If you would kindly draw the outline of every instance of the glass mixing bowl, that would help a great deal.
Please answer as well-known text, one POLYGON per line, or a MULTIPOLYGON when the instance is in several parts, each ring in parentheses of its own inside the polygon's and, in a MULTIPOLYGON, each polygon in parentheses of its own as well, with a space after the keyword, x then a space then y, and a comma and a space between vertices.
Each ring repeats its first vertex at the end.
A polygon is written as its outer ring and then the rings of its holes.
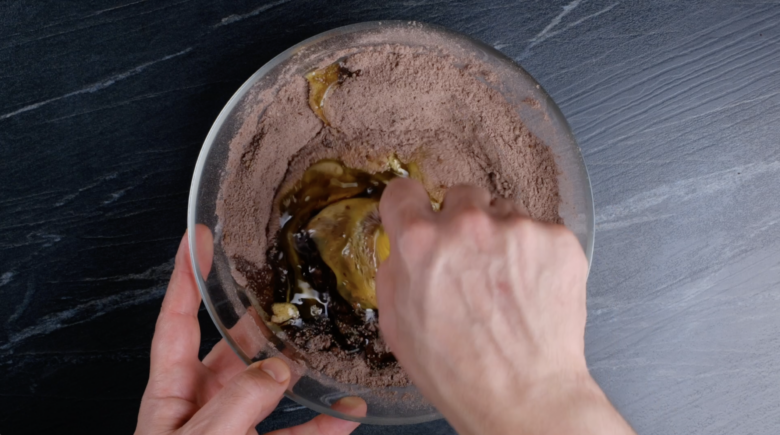
MULTIPOLYGON (((527 127, 553 151, 559 170, 560 215, 566 224, 577 236, 590 264, 594 239, 594 214, 590 183, 581 153, 569 126, 557 106, 536 81, 523 69, 494 48, 465 36, 428 24, 389 21, 361 23, 335 29, 310 38, 281 53, 266 64, 247 80, 233 96, 218 116, 204 142, 194 173, 189 200, 188 223, 192 259, 196 258, 200 247, 196 245, 194 228, 198 223, 208 226, 214 234, 214 266, 209 277, 203 277, 197 263, 192 264, 206 308, 225 339, 246 364, 272 356, 278 356, 290 362, 284 341, 272 333, 263 319, 267 317, 249 292, 236 283, 230 273, 229 261, 221 245, 221 226, 215 213, 221 181, 226 165, 230 145, 248 113, 267 102, 257 96, 272 88, 282 73, 304 74, 346 48, 358 53, 362 47, 380 44, 395 44, 436 48, 453 55, 476 59, 489 67, 500 79, 495 86, 514 107, 527 127)), ((414 386, 402 388, 372 388, 341 384, 318 373, 302 370, 297 372, 287 397, 316 411, 349 420, 373 424, 413 424, 441 418, 440 414, 420 394, 414 386), (368 404, 368 414, 361 419, 330 410, 330 405, 340 398, 349 395, 361 396, 368 404)))

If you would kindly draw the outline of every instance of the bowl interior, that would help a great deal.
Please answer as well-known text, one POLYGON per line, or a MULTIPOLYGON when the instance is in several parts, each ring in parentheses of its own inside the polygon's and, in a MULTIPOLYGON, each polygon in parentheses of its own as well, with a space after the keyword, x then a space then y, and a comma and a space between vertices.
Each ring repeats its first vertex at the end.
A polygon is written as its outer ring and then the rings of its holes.
MULTIPOLYGON (((528 128, 553 151, 559 171, 560 214, 566 224, 577 236, 590 263, 593 249, 594 217, 590 183, 579 148, 566 121, 553 101, 530 75, 495 49, 462 35, 434 26, 411 22, 370 22, 335 29, 306 40, 282 53, 263 66, 234 94, 213 125, 204 143, 195 169, 189 202, 188 221, 192 258, 197 258, 198 247, 193 236, 195 224, 205 224, 214 234, 214 266, 211 275, 204 278, 197 264, 193 264, 200 290, 209 313, 222 334, 241 358, 248 363, 275 355, 290 361, 290 350, 267 326, 263 319, 267 317, 249 292, 236 283, 231 275, 229 261, 221 246, 221 227, 216 214, 216 205, 231 143, 244 122, 257 122, 258 108, 267 105, 279 78, 288 74, 302 74, 332 58, 336 52, 348 48, 356 52, 367 46, 383 43, 432 47, 465 59, 475 59, 487 65, 500 79, 496 87, 515 107, 528 128)), ((300 370, 294 377, 295 383, 287 393, 288 397, 314 410, 341 418, 375 424, 412 424, 440 418, 440 414, 427 402, 413 386, 402 388, 372 388, 340 384, 319 374, 300 370), (349 395, 358 395, 368 402, 368 415, 363 418, 355 418, 331 410, 330 405, 340 398, 349 395)))

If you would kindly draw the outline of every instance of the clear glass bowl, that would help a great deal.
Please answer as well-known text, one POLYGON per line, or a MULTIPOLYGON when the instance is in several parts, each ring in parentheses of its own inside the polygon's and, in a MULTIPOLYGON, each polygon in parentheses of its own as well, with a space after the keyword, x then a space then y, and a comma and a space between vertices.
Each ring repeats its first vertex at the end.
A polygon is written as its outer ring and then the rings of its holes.
MULTIPOLYGON (((272 356, 287 358, 283 353, 285 343, 271 332, 264 322, 260 307, 253 303, 254 297, 235 282, 230 273, 229 261, 221 246, 221 228, 215 210, 231 141, 241 125, 241 116, 262 102, 255 96, 274 85, 282 71, 303 74, 333 57, 334 53, 346 49, 360 51, 362 47, 384 43, 418 46, 436 47, 456 56, 475 58, 489 66, 501 80, 496 87, 516 109, 528 128, 553 151, 559 169, 560 213, 566 225, 577 235, 590 264, 594 240, 594 214, 590 183, 580 150, 566 121, 557 106, 536 81, 517 64, 493 48, 473 39, 436 26, 412 22, 363 22, 335 29, 310 38, 281 53, 262 67, 243 84, 220 113, 204 142, 194 173, 189 200, 188 221, 192 259, 197 258, 198 247, 194 238, 196 224, 205 224, 214 234, 214 266, 209 277, 203 277, 197 263, 193 263, 198 285, 209 313, 225 339, 247 364, 272 356)), ((287 394, 289 398, 316 411, 349 420, 373 424, 413 424, 437 419, 442 417, 420 394, 415 387, 377 389, 341 384, 318 373, 301 371, 287 394), (358 395, 368 402, 368 415, 362 419, 332 411, 329 406, 340 398, 349 395, 358 395)))

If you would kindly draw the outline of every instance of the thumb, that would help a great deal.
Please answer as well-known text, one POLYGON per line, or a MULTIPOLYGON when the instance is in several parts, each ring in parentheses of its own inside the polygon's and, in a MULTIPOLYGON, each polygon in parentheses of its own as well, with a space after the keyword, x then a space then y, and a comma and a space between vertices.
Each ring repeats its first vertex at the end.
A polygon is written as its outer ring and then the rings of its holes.
POLYGON ((183 433, 202 433, 228 435, 245 435, 263 419, 273 411, 281 399, 290 381, 291 373, 286 363, 276 357, 254 363, 232 379, 225 387, 194 415, 192 419, 183 427, 183 433))

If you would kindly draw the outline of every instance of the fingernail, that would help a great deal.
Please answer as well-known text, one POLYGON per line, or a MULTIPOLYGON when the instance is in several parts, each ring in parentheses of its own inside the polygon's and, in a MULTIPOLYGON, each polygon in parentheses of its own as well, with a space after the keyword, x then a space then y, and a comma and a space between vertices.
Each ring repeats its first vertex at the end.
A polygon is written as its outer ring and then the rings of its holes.
POLYGON ((290 377, 290 370, 286 363, 277 358, 269 358, 269 359, 255 363, 259 369, 266 373, 278 383, 285 383, 290 377))
POLYGON ((353 396, 345 397, 336 402, 331 408, 342 413, 356 417, 362 417, 366 416, 367 404, 362 398, 353 396))
POLYGON ((344 407, 350 409, 354 409, 363 406, 364 400, 358 397, 349 396, 339 399, 338 403, 340 407, 344 407))

